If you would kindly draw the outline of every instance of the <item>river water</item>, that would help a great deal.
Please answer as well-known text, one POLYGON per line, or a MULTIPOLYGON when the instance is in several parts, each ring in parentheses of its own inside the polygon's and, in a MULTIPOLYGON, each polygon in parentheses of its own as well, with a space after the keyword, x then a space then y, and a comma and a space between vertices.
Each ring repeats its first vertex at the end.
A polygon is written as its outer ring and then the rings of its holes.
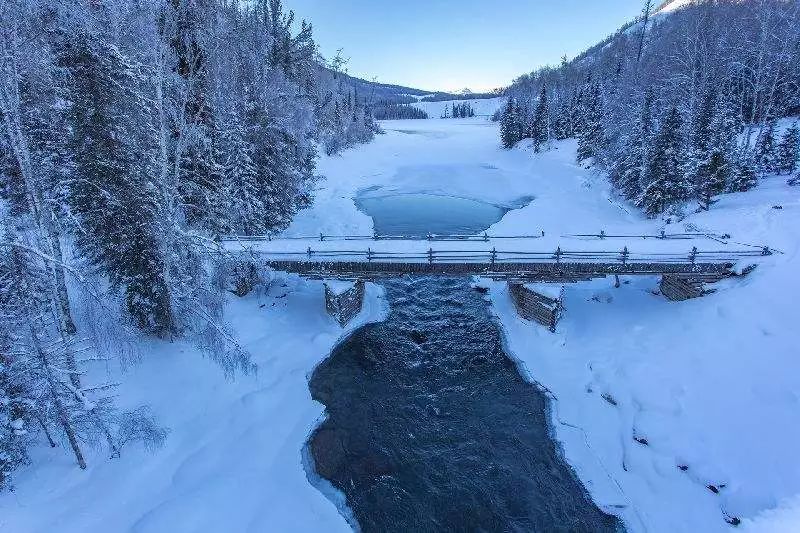
POLYGON ((384 284, 391 309, 387 321, 362 327, 340 345, 315 371, 309 384, 314 398, 326 406, 328 418, 312 435, 309 446, 316 472, 343 493, 352 516, 364 532, 487 531, 600 532, 621 530, 618 520, 598 509, 556 448, 549 432, 546 397, 535 387, 524 380, 514 362, 505 354, 501 335, 490 314, 484 296, 471 287, 469 278, 418 277, 387 280, 384 284))
MULTIPOLYGON (((374 219, 374 231, 379 235, 401 235, 415 237, 424 237, 428 234, 443 235, 467 235, 479 233, 500 220, 510 209, 473 199, 426 193, 401 193, 385 194, 371 192, 357 196, 355 201, 358 208, 374 219)), ((526 203, 530 200, 523 199, 521 202, 526 203)))

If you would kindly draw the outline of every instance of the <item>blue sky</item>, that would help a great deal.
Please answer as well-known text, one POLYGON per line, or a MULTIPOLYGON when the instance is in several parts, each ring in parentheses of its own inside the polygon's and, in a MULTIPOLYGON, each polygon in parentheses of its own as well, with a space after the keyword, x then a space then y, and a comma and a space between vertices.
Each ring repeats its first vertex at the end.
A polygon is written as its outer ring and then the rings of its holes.
POLYGON ((324 56, 333 56, 340 47, 349 58, 348 73, 370 79, 374 76, 381 82, 394 83, 430 90, 456 90, 468 87, 477 91, 506 85, 514 78, 539 66, 557 63, 563 54, 571 57, 611 33, 640 12, 643 0, 298 0, 284 0, 286 7, 314 24, 316 39, 324 56))

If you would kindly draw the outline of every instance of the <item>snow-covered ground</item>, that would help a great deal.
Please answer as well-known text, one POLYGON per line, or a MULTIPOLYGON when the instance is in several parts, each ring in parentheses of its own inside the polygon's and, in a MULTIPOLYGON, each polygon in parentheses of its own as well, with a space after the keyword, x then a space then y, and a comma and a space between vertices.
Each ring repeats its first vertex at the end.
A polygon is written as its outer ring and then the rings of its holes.
MULTIPOLYGON (((675 304, 653 294, 657 278, 633 278, 616 290, 611 279, 565 286, 565 314, 555 334, 517 318, 503 284, 480 280, 492 288, 488 296, 505 332, 511 353, 532 379, 553 393, 553 434, 598 504, 622 517, 631 531, 727 531, 724 512, 742 519, 744 527, 754 531, 800 531, 800 461, 795 448, 800 436, 800 333, 798 329, 800 190, 786 186, 784 178, 770 178, 752 192, 725 196, 709 211, 669 225, 647 219, 612 197, 604 178, 574 164, 574 142, 558 143, 553 151, 536 155, 525 144, 510 152, 499 148, 497 125, 478 118, 461 120, 389 121, 382 124, 387 133, 370 144, 320 162, 322 181, 314 206, 299 215, 285 235, 372 234, 372 220, 357 210, 352 198, 367 187, 389 192, 421 192, 467 197, 510 206, 523 197, 536 197, 527 207, 511 212, 489 230, 496 234, 544 233, 542 248, 600 246, 597 242, 564 237, 574 233, 638 234, 697 230, 730 234, 732 243, 765 243, 783 252, 767 258, 749 277, 723 282, 715 295, 675 304)), ((66 531, 325 531, 349 529, 334 505, 307 480, 302 449, 324 410, 309 397, 307 375, 345 333, 325 314, 322 283, 281 275, 268 294, 230 301, 228 316, 259 365, 259 374, 227 382, 217 368, 184 343, 143 346, 143 361, 122 377, 121 406, 148 403, 171 432, 165 448, 152 454, 132 449, 115 461, 95 453, 86 472, 78 470, 61 450, 37 449, 34 466, 18 473, 16 493, 0 495, 0 532, 66 531)), ((368 285, 367 308, 350 328, 383 317, 386 311, 378 286, 368 285)), ((603 247, 642 244, 626 239, 603 241, 603 247)))
POLYGON ((68 452, 43 447, 36 450, 33 466, 15 475, 16 492, 0 494, 0 531, 4 533, 52 532, 71 533, 149 532, 153 533, 303 531, 348 531, 352 530, 333 502, 310 483, 304 466, 304 446, 323 415, 323 406, 312 399, 307 383, 311 373, 341 339, 365 323, 384 319, 387 309, 381 287, 367 283, 364 309, 345 330, 326 314, 322 283, 278 274, 267 294, 251 295, 241 300, 232 296, 226 314, 259 367, 257 374, 226 380, 218 366, 197 353, 197 349, 186 343, 152 343, 140 347, 142 360, 121 378, 119 403, 122 408, 149 403, 161 423, 171 429, 165 447, 153 453, 131 447, 118 459, 111 460, 99 450, 89 451, 87 471, 78 470, 68 452))

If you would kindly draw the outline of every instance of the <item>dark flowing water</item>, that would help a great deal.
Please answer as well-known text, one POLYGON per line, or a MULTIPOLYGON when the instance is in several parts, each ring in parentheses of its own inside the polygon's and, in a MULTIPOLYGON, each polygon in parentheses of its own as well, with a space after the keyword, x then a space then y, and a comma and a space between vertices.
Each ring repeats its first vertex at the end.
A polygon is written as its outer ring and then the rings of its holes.
POLYGON ((392 311, 387 321, 361 328, 342 344, 316 370, 309 384, 314 398, 326 405, 329 417, 311 437, 310 448, 317 472, 342 492, 361 529, 366 532, 483 531, 603 532, 619 530, 619 521, 598 509, 560 456, 548 432, 547 400, 535 387, 524 380, 512 360, 504 353, 501 336, 481 295, 471 288, 468 278, 421 278, 394 279, 384 282, 392 311))

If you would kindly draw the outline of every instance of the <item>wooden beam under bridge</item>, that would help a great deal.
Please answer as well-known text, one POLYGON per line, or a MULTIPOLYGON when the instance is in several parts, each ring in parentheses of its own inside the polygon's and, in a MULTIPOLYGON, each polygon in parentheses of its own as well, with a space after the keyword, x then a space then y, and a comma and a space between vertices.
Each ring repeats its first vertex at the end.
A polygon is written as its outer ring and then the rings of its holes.
POLYGON ((408 275, 454 276, 475 275, 504 280, 568 282, 604 277, 610 275, 659 275, 670 274, 681 275, 709 282, 717 281, 731 274, 732 262, 679 263, 675 262, 596 263, 586 262, 520 262, 494 263, 456 262, 443 263, 354 261, 272 260, 265 259, 266 264, 276 270, 299 274, 307 277, 321 279, 359 279, 370 280, 408 275))

